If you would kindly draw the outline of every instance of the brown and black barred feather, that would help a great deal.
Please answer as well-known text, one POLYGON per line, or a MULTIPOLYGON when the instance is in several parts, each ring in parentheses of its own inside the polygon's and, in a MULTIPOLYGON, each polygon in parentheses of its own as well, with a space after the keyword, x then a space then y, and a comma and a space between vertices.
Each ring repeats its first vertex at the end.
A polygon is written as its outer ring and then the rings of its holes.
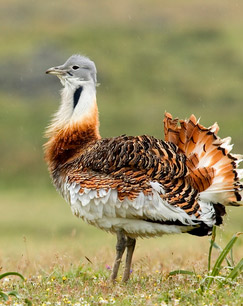
POLYGON ((146 195, 151 194, 152 190, 150 182, 159 182, 163 187, 165 192, 159 195, 170 204, 182 208, 189 215, 194 215, 199 216, 199 207, 197 200, 198 190, 192 186, 188 168, 186 165, 186 156, 182 153, 178 153, 178 147, 172 143, 163 141, 147 135, 135 137, 123 135, 119 137, 107 139, 102 139, 89 146, 85 152, 76 160, 68 174, 70 184, 74 181, 80 184, 82 188, 96 189, 109 188, 118 190, 118 198, 122 201, 126 197, 131 200, 137 197, 141 191, 146 195))

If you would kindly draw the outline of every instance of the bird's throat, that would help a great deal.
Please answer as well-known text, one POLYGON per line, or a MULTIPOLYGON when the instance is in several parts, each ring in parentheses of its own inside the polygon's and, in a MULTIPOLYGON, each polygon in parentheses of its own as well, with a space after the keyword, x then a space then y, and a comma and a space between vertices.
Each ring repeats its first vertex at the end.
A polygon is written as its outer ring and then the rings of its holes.
POLYGON ((77 105, 83 90, 83 86, 79 86, 81 87, 78 87, 75 91, 73 95, 73 109, 75 109, 76 105, 77 105))

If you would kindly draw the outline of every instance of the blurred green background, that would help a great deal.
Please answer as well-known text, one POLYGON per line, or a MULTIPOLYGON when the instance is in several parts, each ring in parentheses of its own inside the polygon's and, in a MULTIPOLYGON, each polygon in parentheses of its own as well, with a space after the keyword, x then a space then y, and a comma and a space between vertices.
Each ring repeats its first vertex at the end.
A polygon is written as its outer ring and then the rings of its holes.
MULTIPOLYGON (((174 1, 146 0, 127 0, 121 1, 95 0, 89 1, 61 0, 55 1, 9 0, 0 2, 0 195, 0 263, 21 261, 22 256, 32 253, 38 263, 37 254, 44 253, 48 250, 62 250, 66 248, 79 256, 82 252, 79 248, 93 247, 94 253, 102 244, 111 247, 114 239, 110 236, 86 225, 72 216, 68 207, 52 187, 43 157, 42 145, 46 141, 43 137, 44 131, 53 113, 58 107, 61 85, 57 78, 45 75, 45 70, 50 67, 61 64, 72 54, 79 53, 89 56, 97 64, 99 85, 97 93, 102 136, 107 137, 126 133, 130 135, 148 134, 163 138, 162 118, 165 110, 171 112, 173 116, 186 118, 192 113, 201 118, 201 124, 210 125, 217 121, 221 128, 219 133, 221 137, 232 136, 235 153, 243 153, 243 85, 243 2, 234 0, 230 1, 218 1, 178 0, 174 1)), ((232 209, 222 237, 243 229, 241 220, 242 210, 232 209)), ((163 241, 177 241, 179 237, 174 238, 156 239, 156 247, 163 249, 163 241)), ((187 241, 202 241, 185 235, 187 241)), ((207 237, 203 241, 207 243, 207 237)))

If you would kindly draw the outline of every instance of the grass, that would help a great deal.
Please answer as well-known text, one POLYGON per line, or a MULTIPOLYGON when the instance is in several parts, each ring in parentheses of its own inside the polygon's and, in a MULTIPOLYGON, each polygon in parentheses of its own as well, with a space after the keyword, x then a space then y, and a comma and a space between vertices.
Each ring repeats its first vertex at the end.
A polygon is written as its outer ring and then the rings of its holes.
MULTIPOLYGON (((18 292, 16 290, 12 290, 7 292, 3 292, 0 288, 0 299, 1 297, 4 301, 8 302, 7 301, 11 299, 11 296, 15 296, 17 298, 19 297, 18 292)), ((24 277, 20 274, 17 272, 5 272, 7 273, 0 274, 0 280, 9 276, 17 276, 21 278, 23 281, 24 279, 24 277)))
MULTIPOLYGON (((211 273, 220 282, 208 283, 208 273, 201 268, 195 272, 191 273, 167 273, 161 270, 161 266, 145 267, 143 263, 136 264, 136 271, 132 272, 130 280, 125 284, 121 282, 121 278, 114 284, 109 281, 110 271, 110 267, 101 265, 99 261, 76 265, 70 264, 67 270, 62 264, 60 258, 49 272, 43 271, 36 275, 31 275, 26 278, 24 282, 19 282, 8 279, 4 281, 4 289, 15 293, 13 298, 11 295, 8 300, 13 305, 23 305, 23 303, 29 305, 76 305, 74 306, 87 305, 155 305, 239 305, 237 301, 240 301, 242 297, 242 288, 243 280, 242 275, 230 279, 232 272, 230 273, 228 278, 220 275, 222 271, 214 274, 214 270, 218 267, 217 263, 222 257, 222 252, 216 262, 211 273), (204 286, 206 280, 207 284, 206 289, 204 286)), ((209 282, 213 279, 209 277, 209 282)), ((238 266, 238 273, 240 269, 238 266)))

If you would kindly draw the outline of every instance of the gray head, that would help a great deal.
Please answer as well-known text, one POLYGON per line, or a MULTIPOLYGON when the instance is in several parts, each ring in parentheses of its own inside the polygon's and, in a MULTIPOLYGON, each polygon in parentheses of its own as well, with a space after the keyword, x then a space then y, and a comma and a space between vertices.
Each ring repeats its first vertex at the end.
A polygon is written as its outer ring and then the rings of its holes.
POLYGON ((92 61, 87 57, 80 55, 76 54, 78 55, 73 55, 62 65, 54 67, 51 68, 46 71, 47 74, 53 74, 57 76, 61 81, 64 86, 67 82, 68 83, 76 87, 77 86, 83 85, 88 82, 93 82, 95 85, 97 81, 96 76, 97 70, 96 72, 96 67, 93 61, 92 61))

